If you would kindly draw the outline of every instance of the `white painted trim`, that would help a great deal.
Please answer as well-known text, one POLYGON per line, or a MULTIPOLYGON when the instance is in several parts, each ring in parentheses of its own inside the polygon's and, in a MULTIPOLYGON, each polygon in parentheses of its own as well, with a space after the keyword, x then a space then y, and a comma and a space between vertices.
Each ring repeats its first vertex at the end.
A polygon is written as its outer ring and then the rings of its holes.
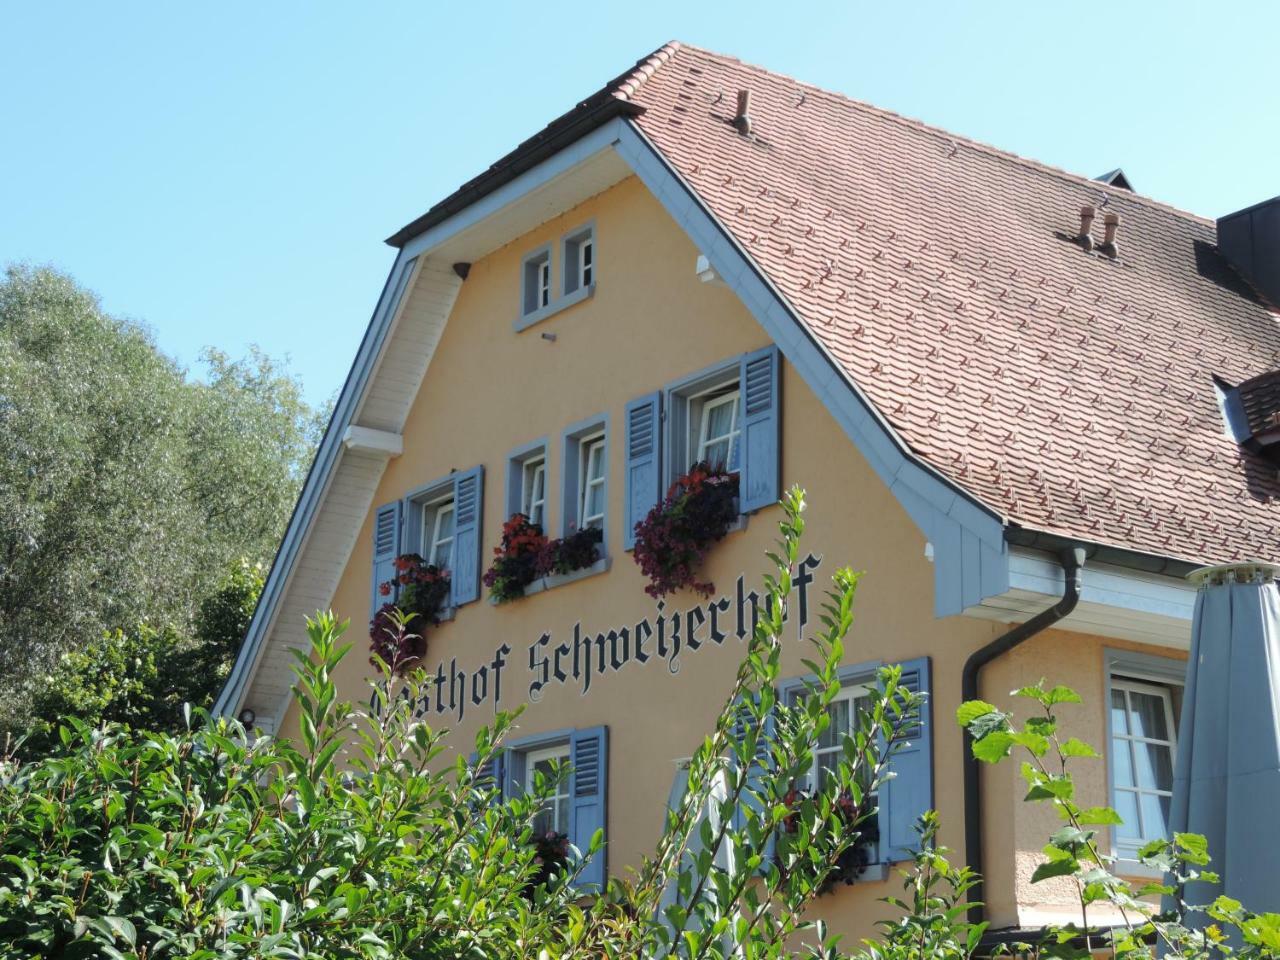
POLYGON ((343 435, 343 446, 348 450, 358 452, 385 456, 392 458, 399 456, 403 453, 403 439, 402 434, 355 425, 349 425, 343 435))
MULTIPOLYGON (((1196 589, 1183 579, 1141 572, 1104 564, 1087 563, 1084 569, 1081 599, 1075 611, 1060 623, 1062 627, 1088 633, 1155 644, 1184 650, 1189 648, 1196 589)), ((988 597, 964 611, 966 615, 1012 623, 1023 622, 1060 600, 1066 583, 1061 564, 1050 554, 1016 547, 1009 550, 1009 591, 988 597)))

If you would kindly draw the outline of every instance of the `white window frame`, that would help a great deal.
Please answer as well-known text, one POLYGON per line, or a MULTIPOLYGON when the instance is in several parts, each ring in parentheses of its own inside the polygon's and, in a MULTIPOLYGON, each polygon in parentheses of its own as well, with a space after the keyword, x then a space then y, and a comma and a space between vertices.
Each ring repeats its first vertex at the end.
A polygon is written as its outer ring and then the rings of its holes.
POLYGON ((609 543, 609 512, 611 508, 609 475, 610 471, 610 431, 608 414, 602 414, 576 422, 563 430, 560 443, 561 455, 560 501, 561 513, 559 524, 560 536, 567 536, 583 528, 586 499, 585 482, 588 450, 592 443, 602 443, 601 461, 604 513, 600 518, 601 541, 598 548, 598 563, 607 566, 609 543))
MULTIPOLYGON (((1107 648, 1104 652, 1104 667, 1106 683, 1104 692, 1108 802, 1114 807, 1116 796, 1116 774, 1113 741, 1113 728, 1111 706, 1111 692, 1116 683, 1137 682, 1166 688, 1175 699, 1182 695, 1186 678, 1187 662, 1182 659, 1134 650, 1107 648)), ((1155 876, 1154 872, 1140 864, 1135 857, 1140 844, 1128 839, 1122 845, 1113 826, 1110 832, 1110 852, 1117 860, 1116 871, 1124 875, 1143 877, 1155 876)), ((1176 743, 1178 717, 1176 709, 1172 729, 1176 743)))
MULTIPOLYGON (((1142 798, 1148 796, 1172 798, 1172 790, 1143 787, 1137 784, 1138 759, 1135 753, 1134 744, 1154 745, 1168 750, 1171 771, 1177 756, 1177 740, 1176 719, 1173 708, 1173 691, 1168 683, 1137 679, 1126 675, 1115 675, 1110 678, 1110 695, 1120 691, 1125 697, 1126 722, 1131 726, 1133 714, 1130 694, 1138 693, 1159 698, 1163 706, 1169 739, 1136 736, 1131 732, 1120 732, 1111 727, 1108 741, 1111 787, 1111 806, 1118 809, 1117 797, 1122 792, 1134 794, 1139 820, 1137 825, 1138 840, 1116 838, 1115 844, 1117 851, 1135 856, 1138 849, 1154 840, 1165 839, 1164 835, 1155 835, 1148 831, 1143 823, 1142 798), (1110 752, 1118 749, 1118 742, 1122 742, 1129 753, 1129 762, 1134 782, 1134 786, 1121 786, 1115 782, 1115 758, 1110 752)), ((1107 704, 1109 714, 1113 708, 1109 694, 1107 704)))
POLYGON ((579 440, 579 488, 581 499, 578 511, 578 529, 590 527, 603 528, 608 511, 607 494, 607 446, 604 430, 579 440), (597 487, 602 491, 602 510, 598 513, 588 514, 591 494, 597 487), (590 472, 593 456, 597 456, 600 470, 599 476, 592 477, 590 472))
POLYGON ((741 369, 741 357, 734 357, 667 385, 663 392, 663 432, 664 438, 663 489, 689 470, 705 450, 702 443, 707 401, 711 402, 713 409, 720 396, 737 392, 738 406, 735 419, 736 443, 731 443, 730 459, 736 446, 741 468, 741 432, 743 423, 741 369))
POLYGON ((422 507, 422 512, 420 542, 427 547, 423 559, 429 564, 434 564, 438 546, 442 543, 448 543, 448 552, 447 563, 437 564, 441 569, 452 570, 453 562, 453 549, 456 538, 456 507, 452 494, 424 503, 422 507), (454 518, 453 533, 447 538, 440 538, 441 520, 446 513, 454 518))
POLYGON ((525 318, 542 314, 549 310, 555 302, 555 293, 553 287, 552 249, 550 244, 545 244, 523 257, 521 269, 521 289, 520 318, 525 318))
POLYGON ((578 256, 578 287, 589 287, 593 283, 594 269, 594 240, 592 236, 588 236, 579 243, 577 252, 578 256))
MULTIPOLYGON (((521 787, 526 795, 532 795, 536 787, 536 763, 547 760, 558 761, 563 767, 567 767, 571 757, 571 746, 568 741, 522 751, 524 764, 524 782, 521 787)), ((564 800, 566 820, 571 817, 572 789, 568 775, 555 787, 555 791, 546 798, 546 803, 551 805, 551 830, 568 835, 570 831, 570 823, 559 824, 555 823, 560 801, 564 800)), ((542 814, 546 809, 545 805, 539 811, 538 815, 542 814)))
POLYGON ((715 388, 689 398, 690 404, 695 406, 698 412, 699 426, 696 434, 691 434, 690 441, 689 465, 704 461, 709 448, 728 441, 728 453, 724 467, 731 470, 735 449, 740 454, 741 414, 741 384, 735 386, 715 388), (715 437, 709 436, 712 412, 724 406, 731 406, 732 416, 729 432, 715 437))
POLYGON ((546 492, 547 468, 545 454, 531 457, 521 464, 521 484, 520 511, 531 521, 546 530, 546 492), (539 480, 541 485, 538 490, 539 480))
POLYGON ((563 268, 562 294, 565 299, 589 295, 596 282, 598 260, 594 224, 588 223, 564 235, 560 243, 563 268))
MULTIPOLYGON (((856 702, 860 699, 874 696, 876 692, 875 680, 868 678, 842 680, 841 690, 833 697, 828 709, 838 702, 847 701, 854 705, 850 714, 856 721, 857 715, 856 702)), ((804 776, 804 786, 812 796, 817 790, 819 774, 823 767, 822 757, 830 755, 841 757, 843 753, 843 736, 834 747, 820 748, 815 745, 813 763, 804 776)), ((868 844, 868 863, 880 863, 880 843, 868 844)), ((790 694, 790 705, 794 706, 808 693, 807 688, 801 685, 790 694)), ((864 805, 879 808, 879 791, 872 791, 864 796, 864 805)), ((846 735, 853 735, 853 731, 842 731, 846 735)), ((878 815, 871 818, 880 821, 878 815)))

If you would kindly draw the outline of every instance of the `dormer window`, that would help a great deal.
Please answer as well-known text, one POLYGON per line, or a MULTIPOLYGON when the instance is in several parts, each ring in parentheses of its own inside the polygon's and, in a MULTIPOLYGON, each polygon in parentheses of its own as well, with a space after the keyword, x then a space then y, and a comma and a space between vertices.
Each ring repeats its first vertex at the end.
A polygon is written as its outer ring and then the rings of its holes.
POLYGON ((563 292, 567 296, 581 290, 586 291, 593 285, 595 276, 594 232, 592 227, 588 226, 569 234, 563 241, 563 249, 565 272, 563 292))
POLYGON ((1250 379, 1234 387, 1215 380, 1215 385, 1229 433, 1246 449, 1280 462, 1280 371, 1271 371, 1250 379))
POLYGON ((522 314, 529 315, 550 306, 552 299, 552 278, 551 251, 549 247, 544 247, 525 258, 523 268, 522 314))

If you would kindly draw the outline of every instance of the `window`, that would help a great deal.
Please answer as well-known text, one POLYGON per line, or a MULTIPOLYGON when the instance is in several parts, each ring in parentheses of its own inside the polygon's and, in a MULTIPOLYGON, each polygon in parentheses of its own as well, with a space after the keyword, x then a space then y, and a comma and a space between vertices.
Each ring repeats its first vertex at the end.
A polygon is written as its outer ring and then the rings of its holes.
POLYGON ((482 544, 483 468, 479 466, 466 470, 453 472, 411 492, 402 502, 404 541, 400 548, 406 553, 419 554, 425 561, 450 571, 450 605, 454 607, 475 601, 479 596, 482 544))
MULTIPOLYGON (((608 763, 608 729, 604 725, 590 728, 565 730, 536 734, 513 741, 479 773, 492 779, 504 797, 519 796, 535 789, 537 774, 552 777, 558 765, 568 766, 567 774, 534 817, 533 830, 544 832, 554 831, 566 834, 572 844, 582 851, 587 850, 596 831, 607 829, 608 763)), ((579 888, 603 889, 607 873, 608 846, 583 866, 578 878, 579 888)))
POLYGON ((549 247, 544 247, 525 258, 523 267, 522 288, 522 315, 527 315, 551 306, 552 298, 552 276, 551 253, 549 247))
MULTIPOLYGON (((839 765, 844 753, 844 740, 846 736, 856 736, 860 725, 860 716, 869 706, 871 687, 866 683, 852 683, 843 687, 826 709, 831 723, 820 735, 814 749, 814 762, 806 778, 807 789, 812 793, 825 786, 839 765)), ((879 796, 872 791, 864 799, 866 809, 873 809, 879 806, 879 796)), ((870 771, 866 771, 862 784, 864 792, 869 785, 870 771)), ((873 863, 878 859, 873 850, 870 858, 873 863)))
POLYGON ((588 291, 593 284, 595 275, 594 234, 593 227, 587 226, 572 233, 563 240, 563 252, 564 274, 563 292, 566 297, 579 291, 588 291))
POLYGON ((581 527, 603 528, 606 507, 605 498, 605 441, 603 433, 580 441, 581 452, 579 457, 582 473, 580 481, 580 488, 582 492, 582 503, 578 516, 581 527))
MULTIPOLYGON (((556 786, 534 818, 533 827, 535 834, 553 832, 569 834, 570 828, 570 808, 572 783, 567 775, 556 786)), ((570 753, 569 743, 528 751, 525 755, 525 781, 522 785, 527 794, 533 793, 536 788, 536 779, 539 774, 549 781, 555 779, 558 771, 568 766, 570 753)))
POLYGON ((561 536, 586 528, 600 529, 602 538, 597 552, 600 558, 607 557, 609 495, 608 490, 609 432, 607 418, 601 416, 582 421, 567 428, 563 435, 562 515, 561 536))
POLYGON ((546 466, 545 457, 529 459, 522 464, 522 473, 521 511, 531 522, 543 527, 545 519, 546 485, 546 466))
POLYGON ((453 569, 453 546, 455 535, 455 506, 452 496, 434 502, 423 505, 421 543, 427 547, 424 557, 428 562, 444 569, 453 569))
POLYGON ((720 390, 693 400, 698 426, 696 438, 691 437, 691 448, 690 463, 705 462, 711 466, 731 471, 738 470, 738 456, 740 424, 739 409, 740 391, 734 387, 720 390))
MULTIPOLYGON (((915 824, 923 811, 934 808, 932 765, 932 726, 929 701, 925 700, 919 715, 900 727, 889 764, 893 776, 883 782, 871 797, 878 809, 877 822, 879 838, 869 851, 872 861, 886 863, 906 859, 920 846, 915 824)), ((841 689, 828 707, 831 723, 816 745, 813 764, 806 776, 804 786, 811 790, 826 783, 829 772, 838 767, 846 735, 856 735, 876 685, 874 665, 855 665, 840 669, 841 689)), ((902 661, 901 685, 912 691, 928 695, 930 691, 930 666, 928 657, 902 661)), ((785 679, 778 686, 780 702, 794 704, 806 694, 807 686, 815 677, 785 679)))
POLYGON ((1111 680, 1111 752, 1114 806, 1124 823, 1116 827, 1116 845, 1120 851, 1134 855, 1145 843, 1168 837, 1174 761, 1176 754, 1175 726, 1172 690, 1166 685, 1116 677, 1111 680))

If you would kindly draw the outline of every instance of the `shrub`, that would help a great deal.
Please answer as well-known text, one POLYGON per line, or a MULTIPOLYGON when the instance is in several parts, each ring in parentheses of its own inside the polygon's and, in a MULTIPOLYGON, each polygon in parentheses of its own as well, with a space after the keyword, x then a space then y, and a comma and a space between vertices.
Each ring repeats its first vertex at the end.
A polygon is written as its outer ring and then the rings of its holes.
MULTIPOLYGON (((307 623, 312 650, 297 653, 295 699, 300 719, 296 743, 251 736, 235 721, 192 713, 189 725, 178 734, 146 733, 111 724, 96 728, 75 719, 59 728, 56 753, 32 764, 7 758, 0 767, 0 956, 181 958, 329 958, 725 956, 730 940, 748 958, 782 957, 825 873, 852 841, 829 817, 837 793, 883 777, 885 759, 870 740, 848 750, 826 789, 803 803, 796 830, 809 841, 783 865, 765 864, 762 852, 785 814, 779 803, 801 758, 811 756, 833 692, 857 579, 840 570, 825 611, 830 625, 814 642, 817 679, 800 704, 783 707, 775 699, 784 612, 802 528, 800 495, 788 504, 776 573, 765 581, 773 600, 757 625, 715 728, 696 749, 685 799, 669 813, 660 845, 633 878, 615 880, 599 895, 574 887, 582 865, 602 844, 598 834, 586 850, 563 849, 563 838, 534 837, 532 823, 561 776, 540 778, 531 796, 500 798, 476 776, 497 754, 517 715, 503 713, 476 735, 474 760, 445 758, 444 736, 414 716, 422 678, 413 670, 400 677, 384 662, 375 685, 380 710, 370 713, 338 700, 332 676, 350 647, 338 645, 344 625, 326 613, 307 623), (696 858, 687 853, 718 778, 728 787, 719 805, 724 825, 696 858), (733 869, 712 872, 711 858, 726 843, 736 852, 733 869), (747 826, 729 831, 730 814, 749 799, 747 826), (766 736, 766 717, 781 710, 777 732, 766 736), (676 894, 659 916, 664 890, 676 894)), ((868 724, 887 742, 917 701, 887 669, 868 724)), ((834 942, 818 929, 824 951, 834 942)))
POLYGON ((738 517, 737 503, 739 475, 700 462, 673 483, 664 497, 635 528, 634 558, 649 581, 645 591, 655 599, 688 587, 704 597, 714 593, 714 584, 696 579, 709 548, 722 538, 738 517))

